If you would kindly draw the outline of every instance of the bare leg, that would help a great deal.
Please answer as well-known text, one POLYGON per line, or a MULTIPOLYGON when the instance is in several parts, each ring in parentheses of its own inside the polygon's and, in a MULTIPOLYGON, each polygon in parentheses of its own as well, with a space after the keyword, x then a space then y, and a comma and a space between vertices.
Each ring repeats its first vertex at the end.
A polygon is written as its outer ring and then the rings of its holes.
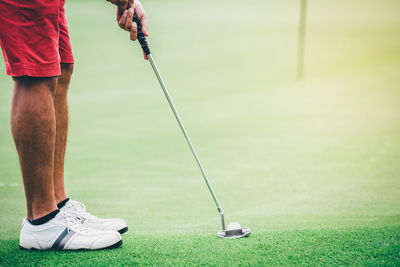
POLYGON ((11 114, 11 123, 13 136, 18 154, 24 183, 27 206, 27 215, 28 219, 36 219, 45 215, 57 209, 56 202, 54 196, 53 173, 54 150, 56 130, 54 104, 54 92, 57 82, 57 77, 45 78, 19 77, 14 79, 15 83, 14 87, 11 114))
POLYGON ((59 77, 58 82, 55 93, 55 99, 54 104, 56 119, 56 138, 54 160, 54 172, 53 176, 54 180, 54 189, 55 199, 57 203, 58 203, 67 198, 65 190, 64 181, 64 161, 68 128, 68 107, 67 94, 71 76, 73 71, 73 64, 61 64, 61 74, 59 77))

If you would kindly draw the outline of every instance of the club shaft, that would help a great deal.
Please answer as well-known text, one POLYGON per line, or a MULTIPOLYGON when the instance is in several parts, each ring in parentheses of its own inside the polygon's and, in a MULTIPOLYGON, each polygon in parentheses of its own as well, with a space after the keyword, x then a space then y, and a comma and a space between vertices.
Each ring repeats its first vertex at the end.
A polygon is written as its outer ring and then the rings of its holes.
POLYGON ((149 54, 148 57, 155 74, 160 84, 171 109, 172 109, 173 113, 186 140, 200 170, 211 195, 212 195, 214 201, 221 216, 222 225, 222 229, 225 230, 225 226, 224 215, 223 210, 216 196, 208 178, 204 169, 191 142, 186 130, 182 122, 173 102, 166 87, 164 82, 158 69, 151 54, 149 54))

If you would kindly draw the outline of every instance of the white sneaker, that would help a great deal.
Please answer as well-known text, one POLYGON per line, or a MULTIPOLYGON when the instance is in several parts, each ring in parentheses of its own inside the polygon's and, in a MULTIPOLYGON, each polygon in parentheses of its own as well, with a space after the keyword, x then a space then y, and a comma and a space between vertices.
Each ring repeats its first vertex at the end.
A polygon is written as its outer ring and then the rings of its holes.
POLYGON ((127 223, 122 219, 102 219, 95 216, 87 212, 86 213, 86 208, 84 204, 73 200, 68 200, 64 206, 59 210, 61 210, 76 217, 84 225, 93 229, 98 230, 108 230, 117 231, 122 234, 128 231, 127 223))
POLYGON ((47 250, 51 249, 58 250, 85 250, 108 249, 119 247, 122 243, 121 237, 119 233, 115 231, 99 231, 86 227, 73 217, 60 211, 54 218, 43 224, 39 225, 33 225, 25 218, 23 219, 22 226, 20 233, 20 248, 27 250, 47 250))

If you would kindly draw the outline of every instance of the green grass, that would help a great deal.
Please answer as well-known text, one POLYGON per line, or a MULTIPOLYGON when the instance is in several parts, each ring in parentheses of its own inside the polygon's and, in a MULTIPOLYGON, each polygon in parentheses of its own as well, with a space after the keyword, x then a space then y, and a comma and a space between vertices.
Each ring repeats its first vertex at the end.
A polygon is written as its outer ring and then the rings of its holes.
POLYGON ((365 228, 357 229, 327 230, 309 230, 262 233, 256 233, 252 238, 237 240, 219 240, 211 235, 177 235, 126 237, 127 243, 124 247, 113 251, 91 252, 27 252, 16 249, 17 240, 6 241, 0 248, 0 252, 10 256, 3 261, 6 266, 20 264, 26 266, 47 265, 69 265, 73 263, 77 265, 151 265, 199 265, 208 266, 235 265, 254 266, 267 264, 272 265, 314 265, 318 264, 327 265, 389 265, 398 262, 400 231, 400 227, 387 227, 378 229, 365 228))
POLYGON ((76 61, 70 92, 70 126, 66 165, 68 196, 86 204, 90 212, 100 216, 126 218, 130 229, 123 237, 125 245, 113 251, 89 252, 22 252, 17 248, 20 223, 25 214, 25 201, 17 157, 11 136, 9 118, 12 82, 4 73, 4 63, 0 67, 0 258, 0 266, 53 265, 253 265, 399 265, 400 259, 400 34, 400 3, 396 1, 309 1, 305 80, 295 80, 298 9, 297 2, 289 1, 193 1, 144 1, 149 15, 152 51, 189 132, 225 210, 228 221, 237 221, 253 230, 252 237, 240 240, 220 240, 215 236, 221 224, 211 199, 148 63, 143 61, 137 44, 129 42, 127 34, 116 28, 113 7, 105 2, 72 0, 67 3, 70 30, 76 61))

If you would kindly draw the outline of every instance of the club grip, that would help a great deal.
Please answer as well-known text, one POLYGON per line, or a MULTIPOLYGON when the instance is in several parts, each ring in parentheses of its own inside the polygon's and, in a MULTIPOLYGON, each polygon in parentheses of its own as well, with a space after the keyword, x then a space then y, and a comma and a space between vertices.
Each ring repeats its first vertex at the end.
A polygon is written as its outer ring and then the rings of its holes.
POLYGON ((139 19, 136 14, 134 14, 133 19, 134 23, 135 21, 137 25, 137 32, 138 30, 137 39, 138 40, 145 54, 148 55, 150 54, 150 49, 147 40, 146 36, 143 34, 142 30, 142 26, 139 19))

